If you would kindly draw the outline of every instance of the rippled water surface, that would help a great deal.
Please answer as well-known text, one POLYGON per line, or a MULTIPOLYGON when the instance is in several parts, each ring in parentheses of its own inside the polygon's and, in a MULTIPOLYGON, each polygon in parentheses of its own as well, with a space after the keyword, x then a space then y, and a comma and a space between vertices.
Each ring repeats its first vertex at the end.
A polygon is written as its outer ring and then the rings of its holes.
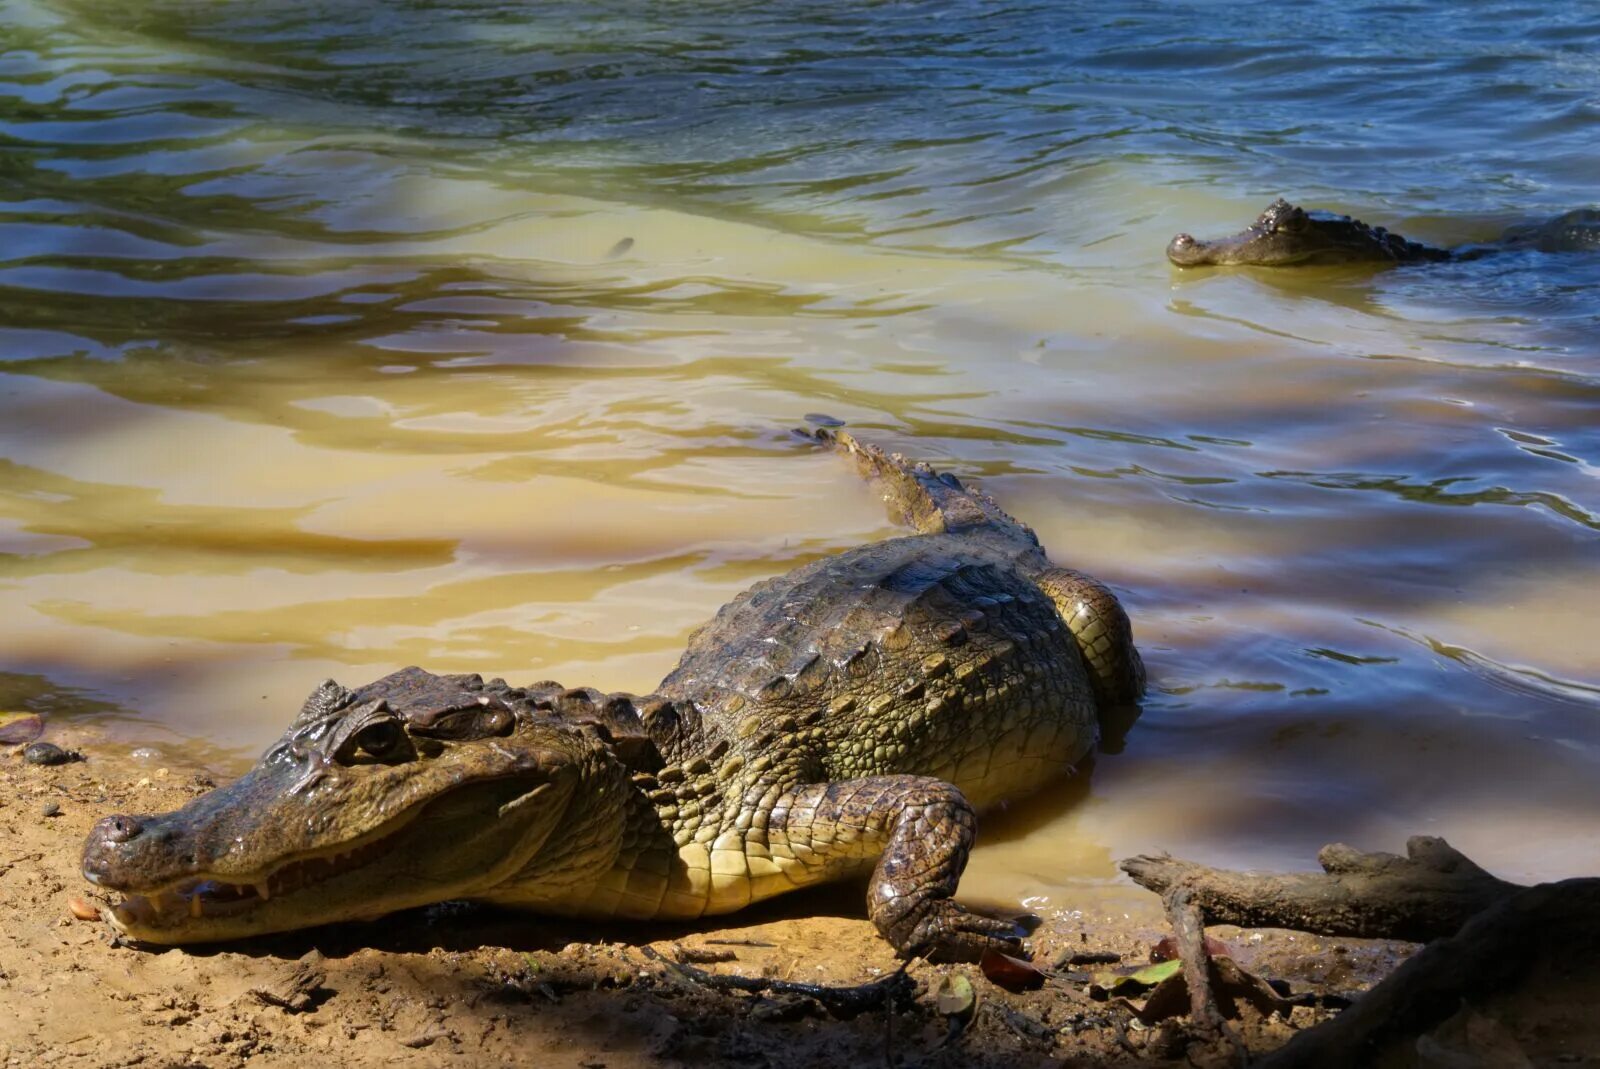
POLYGON ((1600 552, 1600 257, 1520 253, 1418 269, 1176 272, 1162 255, 1172 233, 1235 230, 1279 193, 1443 244, 1488 240, 1506 226, 1594 203, 1600 152, 1600 20, 1591 4, 1561 3, 548 4, 0 1, 0 703, 108 725, 119 738, 242 770, 325 675, 358 684, 406 664, 646 692, 674 662, 688 632, 749 582, 894 530, 845 466, 784 435, 808 411, 844 418, 863 436, 974 478, 1037 530, 1057 560, 1101 575, 1125 595, 1153 680, 1142 716, 1082 782, 991 822, 966 889, 1058 909, 1112 877, 1111 858, 1162 847, 1222 863, 1300 867, 1323 841, 1395 849, 1408 832, 1440 833, 1512 879, 1600 872, 1600 675, 1595 622, 1600 552))

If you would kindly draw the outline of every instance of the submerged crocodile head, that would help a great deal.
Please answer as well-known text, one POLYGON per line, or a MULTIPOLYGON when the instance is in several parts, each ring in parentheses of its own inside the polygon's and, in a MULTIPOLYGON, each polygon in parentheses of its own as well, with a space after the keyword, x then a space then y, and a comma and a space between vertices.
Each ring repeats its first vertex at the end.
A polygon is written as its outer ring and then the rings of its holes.
POLYGON ((529 712, 532 706, 469 677, 438 677, 412 668, 353 692, 328 680, 310 698, 289 729, 242 778, 165 815, 108 817, 93 827, 85 849, 83 872, 91 882, 127 896, 107 916, 128 937, 158 943, 210 941, 378 916, 395 910, 475 894, 511 878, 535 856, 558 826, 564 841, 574 821, 606 820, 607 813, 573 814, 578 783, 594 781, 596 764, 616 764, 602 728, 529 712))
POLYGON ((1307 211, 1280 198, 1267 207, 1252 225, 1237 234, 1205 242, 1182 232, 1172 239, 1166 251, 1170 261, 1179 267, 1243 265, 1260 266, 1315 265, 1354 263, 1383 264, 1450 259, 1450 252, 1408 240, 1381 227, 1373 227, 1351 217, 1318 211, 1307 211))

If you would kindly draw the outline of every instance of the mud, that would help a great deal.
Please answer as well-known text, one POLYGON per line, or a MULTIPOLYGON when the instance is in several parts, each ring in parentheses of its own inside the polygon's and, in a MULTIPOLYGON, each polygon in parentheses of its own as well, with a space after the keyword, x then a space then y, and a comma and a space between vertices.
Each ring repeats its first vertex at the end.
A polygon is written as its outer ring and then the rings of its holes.
MULTIPOLYGON (((74 916, 104 902, 77 873, 79 849, 92 821, 111 812, 171 809, 212 785, 201 769, 142 765, 105 740, 63 730, 54 741, 85 754, 85 760, 58 766, 28 765, 13 746, 0 757, 0 995, 0 1065, 211 1067, 339 1064, 347 1069, 407 1065, 532 1063, 588 1069, 657 1065, 1143 1065, 1171 1061, 1225 1065, 1227 1052, 1193 1038, 1178 1021, 1143 1027, 1123 1001, 1090 998, 1086 976, 1100 966, 1068 964, 1076 954, 1117 954, 1125 964, 1143 963, 1165 930, 1154 895, 1148 912, 1047 918, 1029 941, 1035 963, 1055 968, 1041 990, 1013 994, 987 981, 976 966, 912 965, 909 992, 890 1006, 840 1018, 804 997, 750 995, 709 990, 644 951, 710 971, 842 985, 864 984, 894 972, 898 964, 864 917, 858 888, 790 899, 777 909, 738 915, 726 927, 589 925, 449 903, 384 919, 221 946, 168 949, 120 945, 101 921, 74 916), (951 971, 970 979, 977 1003, 966 1017, 942 1016, 929 992, 951 971)), ((1244 966, 1302 992, 1357 993, 1409 951, 1405 944, 1214 928, 1244 966)), ((1252 1052, 1271 1050, 1332 1011, 1303 1005, 1286 1020, 1248 1016, 1236 1025, 1252 1052)))

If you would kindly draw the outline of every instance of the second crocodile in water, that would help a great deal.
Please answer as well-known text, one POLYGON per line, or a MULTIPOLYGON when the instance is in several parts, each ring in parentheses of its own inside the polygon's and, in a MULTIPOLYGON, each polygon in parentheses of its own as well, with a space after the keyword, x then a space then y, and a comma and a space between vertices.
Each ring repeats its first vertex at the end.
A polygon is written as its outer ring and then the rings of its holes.
POLYGON ((1600 211, 1582 208, 1543 223, 1510 227, 1497 242, 1447 249, 1429 246, 1345 215, 1304 209, 1280 198, 1267 207, 1249 227, 1236 234, 1211 240, 1200 240, 1180 232, 1168 245, 1167 256, 1176 266, 1277 266, 1364 263, 1379 265, 1432 262, 1479 258, 1495 252, 1527 247, 1545 252, 1600 252, 1600 211))
POLYGON ((82 868, 89 881, 126 896, 106 916, 125 936, 156 943, 213 941, 355 919, 450 899, 472 899, 566 916, 681 919, 727 913, 796 888, 869 873, 867 913, 899 953, 964 957, 1017 944, 1013 924, 969 913, 951 900, 974 838, 975 812, 1064 776, 1094 746, 1103 712, 1138 699, 1144 675, 1124 611, 1103 584, 1050 563, 1032 532, 955 478, 825 430, 815 437, 844 451, 883 490, 893 512, 918 533, 852 549, 751 587, 692 635, 680 663, 647 698, 544 683, 523 687, 407 669, 354 690, 324 682, 284 734, 242 778, 165 815, 106 817, 91 830, 82 868))

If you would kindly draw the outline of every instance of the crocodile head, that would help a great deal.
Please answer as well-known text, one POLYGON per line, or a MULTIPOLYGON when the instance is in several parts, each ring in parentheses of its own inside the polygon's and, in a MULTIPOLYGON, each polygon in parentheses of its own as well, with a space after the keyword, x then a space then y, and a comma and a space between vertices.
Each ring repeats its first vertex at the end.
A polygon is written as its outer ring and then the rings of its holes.
POLYGON ((1168 259, 1177 266, 1232 265, 1273 266, 1361 263, 1384 264, 1449 258, 1450 253, 1407 240, 1380 227, 1373 227, 1351 217, 1318 211, 1307 211, 1280 198, 1267 207, 1252 225, 1237 234, 1205 242, 1182 232, 1172 239, 1167 249, 1168 259))
POLYGON ((93 828, 85 848, 83 872, 91 882, 126 896, 106 914, 127 937, 155 943, 203 942, 379 916, 394 910, 476 894, 513 876, 539 852, 554 829, 570 824, 576 786, 610 755, 592 727, 534 714, 466 677, 437 677, 412 669, 352 692, 328 680, 311 697, 287 731, 242 778, 163 815, 110 815, 93 828))

